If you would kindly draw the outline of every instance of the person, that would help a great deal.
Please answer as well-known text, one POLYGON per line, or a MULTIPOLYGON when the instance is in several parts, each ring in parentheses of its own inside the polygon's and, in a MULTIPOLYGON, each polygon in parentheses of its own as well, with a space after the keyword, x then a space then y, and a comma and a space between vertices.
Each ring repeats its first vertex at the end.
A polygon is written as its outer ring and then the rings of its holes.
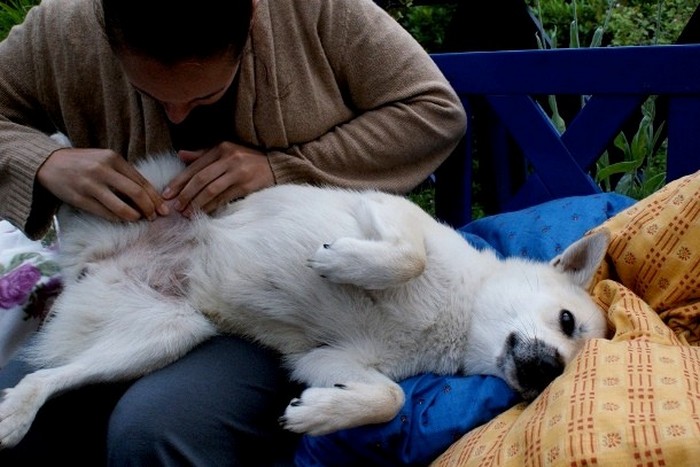
MULTIPOLYGON (((60 204, 65 203, 115 221, 151 219, 177 211, 187 217, 195 210, 210 212, 253 191, 281 183, 325 184, 406 193, 425 179, 446 159, 465 131, 466 116, 456 95, 427 53, 399 24, 370 0, 148 0, 42 0, 0 45, 0 215, 34 239, 45 235, 60 204), (134 160, 159 152, 171 152, 186 162, 187 168, 160 194, 130 165, 134 160), (67 135, 73 147, 64 147, 48 136, 57 131, 67 135)), ((79 461, 87 465, 291 465, 298 436, 281 430, 276 421, 300 388, 290 380, 277 355, 241 338, 222 336, 209 340, 173 364, 131 382, 99 383, 55 397, 43 407, 29 433, 18 446, 0 451, 0 465, 38 465, 79 461)), ((0 388, 13 386, 29 369, 17 358, 0 371, 0 388)))

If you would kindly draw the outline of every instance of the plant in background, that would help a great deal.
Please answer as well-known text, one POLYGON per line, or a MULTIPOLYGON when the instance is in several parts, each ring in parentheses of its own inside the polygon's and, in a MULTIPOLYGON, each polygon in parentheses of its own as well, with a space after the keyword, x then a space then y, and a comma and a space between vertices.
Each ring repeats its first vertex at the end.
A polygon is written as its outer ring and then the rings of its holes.
POLYGON ((437 5, 433 6, 425 5, 419 5, 407 10, 403 15, 403 20, 400 21, 410 34, 428 51, 432 51, 439 50, 444 43, 446 30, 456 8, 456 5, 437 5))
POLYGON ((415 5, 413 0, 393 0, 395 1, 382 2, 386 11, 390 14, 429 52, 439 50, 444 42, 447 28, 457 6, 455 2, 447 2, 442 4, 428 5, 415 5))
MULTIPOLYGON (((663 186, 665 182, 666 142, 660 140, 664 124, 655 120, 655 97, 651 96, 641 107, 641 119, 636 131, 630 138, 625 132, 619 133, 612 144, 618 151, 613 159, 607 150, 596 163, 594 178, 604 191, 614 191, 638 199, 644 198, 663 186)), ((581 48, 581 37, 590 37, 590 47, 598 47, 602 45, 608 30, 614 23, 615 18, 625 18, 635 14, 642 5, 647 11, 656 13, 652 18, 640 23, 646 38, 648 32, 645 25, 654 24, 654 32, 651 36, 654 43, 665 42, 667 38, 657 39, 661 34, 661 18, 670 15, 677 15, 677 10, 665 13, 660 0, 651 8, 652 2, 645 2, 641 5, 628 5, 624 10, 625 14, 619 15, 620 3, 614 0, 592 0, 585 4, 586 8, 579 8, 580 2, 574 0, 564 5, 562 0, 535 0, 534 10, 542 25, 549 23, 543 16, 545 9, 543 5, 554 7, 554 11, 569 11, 572 16, 569 23, 569 48, 581 48), (579 13, 594 11, 602 20, 601 25, 594 28, 589 23, 580 21, 579 13), (591 7, 606 2, 605 12, 591 7), (586 30, 582 31, 582 24, 586 24, 586 30)), ((559 113, 556 96, 548 96, 548 103, 550 110, 550 117, 555 128, 562 134, 566 129, 566 123, 559 113)), ((557 40, 557 25, 548 36, 549 42, 538 38, 541 49, 546 46, 555 47, 562 41, 557 40)), ((581 96, 581 108, 585 105, 590 96, 581 96)), ((636 30, 631 24, 621 30, 636 30)), ((681 27, 676 27, 674 31, 675 36, 679 33, 681 27)), ((692 10, 686 15, 689 19, 692 10)), ((680 21, 676 24, 686 24, 680 21)))
POLYGON ((33 6, 39 3, 40 0, 3 0, 0 4, 0 40, 5 38, 13 26, 22 22, 28 10, 33 6))
POLYGON ((582 43, 591 43, 598 26, 606 22, 605 33, 601 43, 606 46, 668 44, 675 42, 690 16, 700 4, 700 0, 580 0, 576 2, 569 0, 526 0, 527 4, 535 11, 543 26, 558 47, 566 47, 567 39, 558 35, 559 31, 568 31, 573 17, 575 17, 582 43))
POLYGON ((638 128, 630 142, 623 131, 614 139, 614 146, 620 150, 623 156, 620 162, 611 162, 607 150, 597 162, 596 181, 606 191, 613 191, 627 195, 640 200, 661 188, 665 182, 666 159, 665 154, 665 145, 660 144, 660 138, 663 128, 663 122, 656 131, 654 127, 655 117, 655 99, 652 95, 642 106, 642 118, 638 128), (661 145, 661 150, 657 150, 661 145))

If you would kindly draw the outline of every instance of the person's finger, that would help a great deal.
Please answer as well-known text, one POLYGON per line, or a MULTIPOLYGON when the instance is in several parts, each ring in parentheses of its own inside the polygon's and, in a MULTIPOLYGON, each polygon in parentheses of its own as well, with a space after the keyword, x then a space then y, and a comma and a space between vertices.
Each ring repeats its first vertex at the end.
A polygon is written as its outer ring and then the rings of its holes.
POLYGON ((124 221, 135 221, 141 218, 141 214, 119 199, 115 194, 106 189, 104 193, 95 198, 83 198, 81 202, 81 208, 80 209, 90 213, 109 220, 113 222, 124 221))
POLYGON ((127 164, 116 167, 118 175, 110 184, 114 191, 126 197, 129 203, 147 218, 153 220, 158 214, 167 215, 167 208, 164 203, 162 198, 152 185, 135 169, 130 165, 127 164))
POLYGON ((184 170, 170 181, 162 193, 162 197, 165 199, 172 199, 179 195, 184 187, 191 181, 192 177, 213 161, 215 160, 215 156, 210 152, 202 151, 180 151, 178 155, 186 153, 191 154, 198 154, 184 170))
POLYGON ((195 151, 183 150, 178 151, 178 156, 185 164, 189 164, 201 158, 206 151, 202 150, 195 151))
POLYGON ((226 173, 226 168, 225 164, 216 162, 205 167, 193 175, 177 196, 176 201, 175 208, 183 212, 188 209, 198 209, 217 196, 228 187, 218 180, 226 173))
POLYGON ((220 194, 212 199, 201 207, 200 209, 204 212, 209 214, 231 202, 237 199, 241 198, 246 194, 239 187, 233 186, 224 191, 220 194))

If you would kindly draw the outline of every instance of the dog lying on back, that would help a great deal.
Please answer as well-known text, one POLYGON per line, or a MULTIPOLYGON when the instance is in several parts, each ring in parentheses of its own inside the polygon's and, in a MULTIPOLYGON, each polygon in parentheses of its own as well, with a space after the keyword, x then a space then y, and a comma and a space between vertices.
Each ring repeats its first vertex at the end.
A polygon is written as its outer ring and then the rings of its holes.
MULTIPOLYGON (((65 288, 26 355, 39 369, 5 392, 0 405, 0 445, 15 446, 27 432, 39 408, 51 395, 90 383, 132 379, 165 366, 218 332, 244 335, 282 353, 295 379, 308 385, 299 398, 291 401, 280 421, 288 430, 316 434, 391 420, 401 408, 405 397, 397 381, 419 373, 458 374, 489 374, 499 376, 529 401, 554 379, 588 339, 604 336, 607 321, 585 291, 606 251, 609 238, 605 232, 582 238, 549 264, 513 258, 502 261, 489 251, 476 251, 454 230, 441 224, 405 198, 381 193, 282 184, 253 194, 210 216, 200 214, 189 220, 176 213, 151 222, 113 223, 64 206, 59 214, 60 250, 65 288)), ((172 154, 146 160, 138 169, 160 190, 183 166, 172 154)))

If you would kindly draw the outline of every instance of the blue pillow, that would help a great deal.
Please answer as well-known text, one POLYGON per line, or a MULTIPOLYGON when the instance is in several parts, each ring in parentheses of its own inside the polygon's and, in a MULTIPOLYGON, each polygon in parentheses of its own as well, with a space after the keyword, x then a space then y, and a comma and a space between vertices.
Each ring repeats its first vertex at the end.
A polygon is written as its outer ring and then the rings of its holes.
POLYGON ((324 436, 303 436, 295 463, 299 466, 338 467, 416 465, 426 465, 469 430, 486 422, 518 401, 518 397, 499 377, 478 375, 466 377, 423 374, 405 380, 400 383, 407 397, 404 407, 394 420, 384 424, 370 425, 344 430, 324 436))
MULTIPOLYGON (((331 467, 352 466, 427 465, 462 435, 493 418, 519 401, 518 395, 497 377, 479 375, 465 376, 422 374, 408 379, 400 383, 406 394, 406 404, 398 416, 390 422, 344 430, 324 436, 304 436, 297 453, 296 466, 317 466, 331 467)), ((504 257, 514 255, 547 261, 559 254, 569 245, 584 235, 587 231, 635 203, 634 199, 612 193, 566 198, 552 201, 516 212, 499 214, 474 221, 458 230, 476 248, 491 248, 504 257)))
POLYGON ((476 220, 459 229, 460 233, 473 245, 478 248, 493 248, 501 257, 518 256, 547 261, 561 253, 572 243, 583 236, 588 230, 601 224, 611 217, 634 204, 637 200, 615 193, 602 193, 593 195, 564 198, 548 202, 518 211, 495 215, 476 220))

